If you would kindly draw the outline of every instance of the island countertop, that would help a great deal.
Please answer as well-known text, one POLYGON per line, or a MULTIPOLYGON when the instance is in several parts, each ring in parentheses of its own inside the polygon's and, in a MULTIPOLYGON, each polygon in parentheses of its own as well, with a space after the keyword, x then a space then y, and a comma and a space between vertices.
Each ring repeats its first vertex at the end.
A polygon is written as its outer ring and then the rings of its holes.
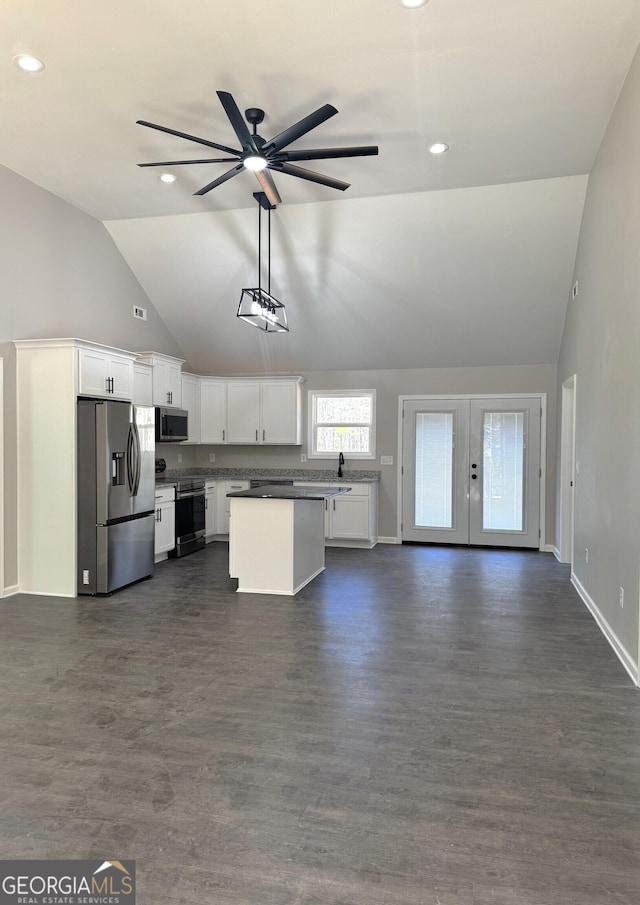
POLYGON ((339 486, 300 486, 276 484, 268 485, 269 484, 245 490, 227 493, 226 497, 237 498, 266 499, 295 500, 322 500, 349 492, 351 487, 339 486))

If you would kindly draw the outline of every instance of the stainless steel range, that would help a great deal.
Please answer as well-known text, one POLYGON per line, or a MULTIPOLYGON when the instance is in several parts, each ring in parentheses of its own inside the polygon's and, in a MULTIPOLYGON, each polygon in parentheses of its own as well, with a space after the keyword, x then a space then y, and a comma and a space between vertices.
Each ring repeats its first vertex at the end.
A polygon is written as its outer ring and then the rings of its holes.
MULTIPOLYGON (((170 557, 180 557, 205 547, 205 484, 204 479, 193 477, 186 477, 176 480, 166 479, 164 483, 176 483, 175 516, 176 542, 174 551, 169 553, 170 557)), ((163 483, 162 479, 157 483, 163 483)))

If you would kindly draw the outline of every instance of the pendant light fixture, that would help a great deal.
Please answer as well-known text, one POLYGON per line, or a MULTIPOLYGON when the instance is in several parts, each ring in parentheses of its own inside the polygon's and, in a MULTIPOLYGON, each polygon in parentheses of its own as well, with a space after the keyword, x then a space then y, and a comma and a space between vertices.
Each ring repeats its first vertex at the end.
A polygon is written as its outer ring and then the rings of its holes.
POLYGON ((237 317, 265 332, 289 332, 285 307, 281 302, 271 295, 270 290, 271 210, 276 206, 269 202, 264 192, 255 192, 254 196, 258 203, 258 286, 251 288, 243 288, 237 312, 237 317), (261 281, 262 265, 262 231, 261 226, 263 209, 267 209, 268 224, 267 290, 263 290, 261 281))

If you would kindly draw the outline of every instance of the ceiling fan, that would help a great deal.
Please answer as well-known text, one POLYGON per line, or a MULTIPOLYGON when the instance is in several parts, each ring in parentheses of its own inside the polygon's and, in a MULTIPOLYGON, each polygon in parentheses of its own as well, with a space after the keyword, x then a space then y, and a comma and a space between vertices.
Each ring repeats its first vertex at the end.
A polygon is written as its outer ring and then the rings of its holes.
POLYGON ((349 183, 294 165, 291 161, 306 161, 323 159, 378 155, 378 146, 366 146, 300 150, 285 150, 289 145, 336 114, 339 110, 327 103, 266 142, 257 132, 257 127, 264 120, 265 112, 258 108, 250 108, 245 111, 246 120, 254 128, 251 133, 231 93, 216 91, 240 144, 240 150, 235 149, 179 131, 142 120, 137 123, 217 150, 231 156, 192 160, 178 160, 139 164, 140 167, 170 166, 233 162, 234 166, 195 193, 202 196, 246 169, 254 173, 270 204, 274 206, 282 201, 270 171, 287 174, 342 191, 349 187, 349 183))

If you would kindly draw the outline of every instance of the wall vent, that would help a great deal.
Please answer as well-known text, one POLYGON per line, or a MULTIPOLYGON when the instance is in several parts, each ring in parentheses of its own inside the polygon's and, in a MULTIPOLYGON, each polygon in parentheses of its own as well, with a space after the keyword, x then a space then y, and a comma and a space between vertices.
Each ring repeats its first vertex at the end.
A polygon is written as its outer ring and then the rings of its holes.
POLYGON ((139 306, 133 305, 133 314, 134 318, 140 319, 146 321, 147 321, 147 309, 139 306))

